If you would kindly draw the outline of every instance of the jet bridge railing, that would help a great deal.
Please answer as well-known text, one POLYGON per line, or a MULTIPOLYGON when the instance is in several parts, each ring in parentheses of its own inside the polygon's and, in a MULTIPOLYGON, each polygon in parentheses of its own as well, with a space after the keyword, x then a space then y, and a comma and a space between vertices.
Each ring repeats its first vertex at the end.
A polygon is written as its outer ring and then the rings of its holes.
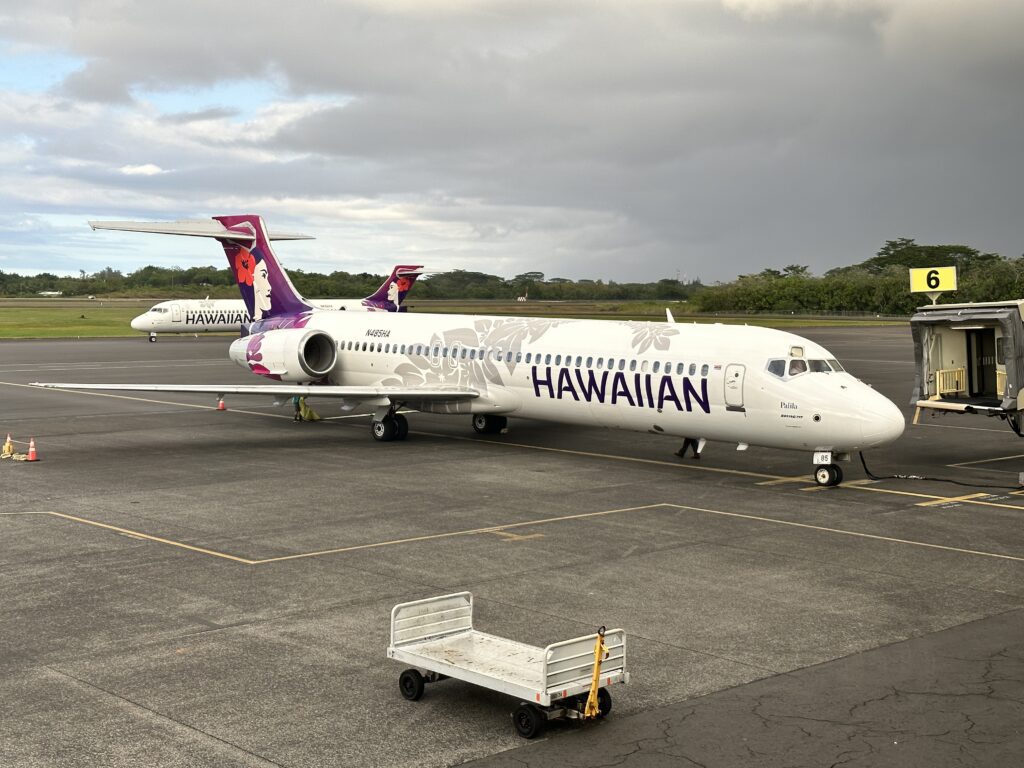
POLYGON ((966 368, 961 367, 952 369, 941 369, 935 371, 936 391, 936 396, 940 398, 945 395, 954 394, 962 392, 966 392, 966 368))

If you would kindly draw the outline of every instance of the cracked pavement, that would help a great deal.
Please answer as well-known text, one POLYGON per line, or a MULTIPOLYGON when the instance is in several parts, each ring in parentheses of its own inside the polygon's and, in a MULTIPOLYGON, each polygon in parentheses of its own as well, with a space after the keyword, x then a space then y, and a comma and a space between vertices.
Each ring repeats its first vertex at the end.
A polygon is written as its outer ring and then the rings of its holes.
POLYGON ((949 766, 1007 768, 1024 764, 1024 610, 1019 609, 963 625, 627 717, 612 718, 492 757, 466 763, 464 768, 543 768, 554 765, 594 768, 654 768, 664 766, 799 768, 806 766, 858 768, 933 768, 949 766))

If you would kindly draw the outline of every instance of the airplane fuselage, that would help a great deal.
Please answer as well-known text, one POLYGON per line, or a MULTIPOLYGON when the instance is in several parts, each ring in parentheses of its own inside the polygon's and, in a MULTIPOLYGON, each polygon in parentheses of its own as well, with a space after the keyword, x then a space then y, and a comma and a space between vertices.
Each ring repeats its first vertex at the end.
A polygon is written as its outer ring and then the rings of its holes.
MULTIPOLYGON (((251 320, 242 300, 200 300, 182 299, 162 302, 155 305, 148 311, 135 317, 130 324, 134 330, 149 333, 189 333, 238 332, 243 324, 249 324, 251 320)), ((368 306, 361 299, 316 299, 309 302, 319 309, 334 310, 385 311, 368 306)))
MULTIPOLYGON (((757 327, 649 322, 446 315, 352 314, 313 311, 298 322, 303 328, 325 332, 336 344, 337 362, 324 383, 357 386, 433 386, 474 389, 480 396, 456 402, 405 402, 409 407, 428 412, 512 415, 550 421, 804 450, 855 451, 890 442, 902 432, 905 420, 895 404, 843 370, 832 354, 819 345, 789 332, 757 327)), ((252 334, 295 325, 293 320, 280 319, 254 324, 252 334)))

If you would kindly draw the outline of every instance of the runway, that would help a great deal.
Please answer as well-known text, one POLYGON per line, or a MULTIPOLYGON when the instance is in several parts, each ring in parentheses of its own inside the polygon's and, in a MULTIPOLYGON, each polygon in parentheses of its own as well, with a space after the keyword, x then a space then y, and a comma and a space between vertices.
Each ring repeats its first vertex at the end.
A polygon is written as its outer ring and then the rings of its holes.
MULTIPOLYGON (((874 474, 936 475, 974 484, 970 487, 919 480, 870 480, 858 463, 845 464, 845 484, 828 490, 813 485, 809 454, 710 443, 700 461, 676 459, 674 439, 512 420, 506 436, 476 436, 467 418, 412 414, 407 442, 372 442, 367 419, 312 400, 325 421, 295 424, 290 411, 258 397, 228 397, 226 413, 204 396, 53 391, 29 388, 28 381, 252 383, 252 377, 226 360, 227 338, 0 342, 0 433, 37 441, 40 463, 0 462, 0 566, 6 593, 0 607, 1 765, 221 766, 674 765, 1007 765, 1022 752, 1024 712, 1024 496, 1017 490, 1024 443, 996 420, 956 415, 922 419, 895 444, 866 457, 874 474), (474 592, 479 629, 541 646, 613 625, 627 629, 632 683, 613 690, 614 711, 604 722, 579 726, 552 723, 544 740, 527 744, 513 733, 508 717, 516 701, 451 680, 432 685, 416 704, 398 695, 399 665, 384 657, 393 604, 464 589, 474 592)), ((911 420, 912 346, 908 328, 796 330, 831 349, 849 370, 894 400, 911 420)))

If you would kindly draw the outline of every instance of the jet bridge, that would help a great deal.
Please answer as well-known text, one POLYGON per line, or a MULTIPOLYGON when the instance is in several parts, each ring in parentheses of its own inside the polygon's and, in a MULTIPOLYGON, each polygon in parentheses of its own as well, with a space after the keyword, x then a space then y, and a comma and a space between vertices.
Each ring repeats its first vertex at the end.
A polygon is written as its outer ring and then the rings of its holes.
POLYGON ((915 353, 915 381, 911 404, 916 406, 915 424, 923 408, 943 413, 972 413, 998 417, 1006 421, 1018 436, 1022 436, 1020 414, 1024 401, 1020 395, 1020 387, 1024 382, 1024 300, 1003 302, 922 306, 911 319, 915 353))

